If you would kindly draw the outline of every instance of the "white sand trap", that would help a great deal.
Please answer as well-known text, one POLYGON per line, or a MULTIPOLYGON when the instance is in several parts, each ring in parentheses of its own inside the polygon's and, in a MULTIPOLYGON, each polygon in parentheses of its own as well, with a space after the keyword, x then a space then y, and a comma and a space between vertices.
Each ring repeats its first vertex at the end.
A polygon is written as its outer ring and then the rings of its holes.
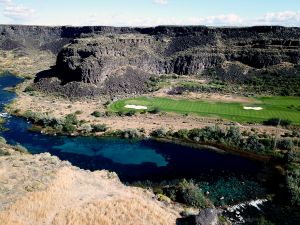
POLYGON ((248 110, 254 110, 258 111, 264 109, 261 107, 248 107, 244 106, 243 109, 248 110))
POLYGON ((137 110, 142 109, 147 109, 147 107, 146 106, 132 105, 125 105, 125 108, 134 109, 139 109, 137 110))

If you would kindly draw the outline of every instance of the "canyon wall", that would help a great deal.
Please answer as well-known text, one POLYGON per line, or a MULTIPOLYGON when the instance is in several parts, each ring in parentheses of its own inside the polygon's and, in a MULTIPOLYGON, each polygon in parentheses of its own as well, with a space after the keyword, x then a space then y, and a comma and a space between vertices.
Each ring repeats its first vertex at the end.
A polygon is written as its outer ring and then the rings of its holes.
POLYGON ((161 74, 196 75, 201 74, 206 70, 220 66, 227 62, 238 63, 256 69, 262 68, 285 63, 300 64, 300 28, 290 28, 275 26, 268 26, 237 28, 218 28, 199 26, 162 26, 151 28, 106 27, 102 26, 90 27, 49 27, 27 26, 15 26, 1 25, 0 30, 0 49, 4 50, 23 49, 37 49, 43 51, 49 51, 57 55, 56 66, 46 75, 38 76, 37 81, 48 76, 58 78, 60 83, 64 85, 73 82, 78 82, 90 84, 105 91, 118 91, 115 86, 135 92, 144 92, 141 84, 148 80, 150 76, 161 74))

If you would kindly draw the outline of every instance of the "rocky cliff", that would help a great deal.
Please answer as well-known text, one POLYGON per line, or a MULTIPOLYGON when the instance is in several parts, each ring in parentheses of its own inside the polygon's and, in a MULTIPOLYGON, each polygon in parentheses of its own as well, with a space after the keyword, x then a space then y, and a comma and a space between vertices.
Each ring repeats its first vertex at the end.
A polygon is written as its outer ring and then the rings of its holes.
POLYGON ((276 27, 234 29, 218 28, 220 29, 202 27, 178 28, 165 27, 160 29, 156 28, 145 30, 142 29, 135 33, 115 34, 105 34, 93 37, 75 39, 59 53, 57 60, 58 75, 63 82, 78 81, 100 85, 110 80, 110 78, 124 73, 128 68, 143 71, 149 74, 169 74, 173 73, 177 74, 192 75, 201 74, 205 69, 215 67, 227 61, 237 61, 252 67, 259 68, 270 66, 284 62, 288 62, 296 64, 300 62, 300 40, 298 36, 300 33, 300 29, 292 29, 276 27))
MULTIPOLYGON (((92 93, 109 93, 116 92, 137 93, 147 91, 144 84, 152 75, 163 74, 195 75, 201 74, 208 69, 217 67, 229 62, 238 63, 255 69, 262 68, 284 63, 300 64, 300 28, 288 28, 276 26, 270 26, 239 28, 215 28, 199 26, 181 27, 163 26, 152 28, 85 27, 52 27, 0 26, 0 49, 33 48, 58 53, 55 68, 47 73, 39 74, 37 82, 46 77, 55 77, 59 79, 56 83, 66 84, 76 82, 91 84, 92 93)), ((44 80, 37 87, 47 89, 54 84, 44 80)))

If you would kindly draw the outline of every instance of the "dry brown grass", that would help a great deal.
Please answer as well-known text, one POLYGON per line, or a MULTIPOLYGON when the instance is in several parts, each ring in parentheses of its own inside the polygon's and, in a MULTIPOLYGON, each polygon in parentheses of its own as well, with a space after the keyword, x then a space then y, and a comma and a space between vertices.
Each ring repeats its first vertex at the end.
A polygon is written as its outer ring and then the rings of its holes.
MULTIPOLYGON (((21 191, 22 195, 18 195, 19 198, 11 203, 9 207, 0 212, 0 225, 95 225, 108 225, 119 224, 134 225, 139 224, 144 225, 157 224, 175 224, 176 220, 179 216, 179 210, 171 208, 158 201, 153 198, 153 194, 142 189, 124 186, 116 176, 106 171, 101 171, 91 172, 82 170, 69 166, 58 167, 52 180, 46 188, 40 188, 31 192, 25 192, 21 191)), ((12 171, 16 172, 12 164, 2 164, 0 176, 4 174, 7 179, 12 176, 12 171)), ((21 156, 20 167, 23 160, 25 165, 32 164, 25 157, 39 157, 37 156, 21 156)), ((22 176, 28 174, 27 170, 21 170, 19 167, 19 179, 22 180, 22 176)), ((15 184, 9 187, 8 193, 14 192, 15 184)), ((39 163, 35 165, 36 173, 39 173, 39 163)), ((35 180, 35 177, 29 177, 28 180, 35 180)), ((50 168, 49 173, 54 172, 50 168)), ((5 182, 11 182, 9 179, 5 182)))
POLYGON ((8 71, 14 74, 25 77, 31 77, 33 78, 36 74, 37 73, 43 70, 49 69, 49 67, 55 64, 55 55, 47 51, 27 50, 27 53, 25 55, 14 51, 6 51, 0 50, 0 73, 4 71, 8 71))

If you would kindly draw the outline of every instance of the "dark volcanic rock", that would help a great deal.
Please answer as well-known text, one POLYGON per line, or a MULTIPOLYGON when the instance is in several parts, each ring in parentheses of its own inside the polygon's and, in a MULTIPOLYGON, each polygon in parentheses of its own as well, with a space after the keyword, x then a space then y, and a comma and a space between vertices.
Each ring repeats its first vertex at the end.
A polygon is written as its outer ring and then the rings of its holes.
POLYGON ((225 62, 239 62, 254 68, 262 68, 286 62, 298 64, 300 60, 299 39, 300 29, 296 28, 270 27, 234 28, 181 27, 156 27, 158 28, 133 29, 123 32, 116 33, 109 30, 110 33, 104 33, 83 38, 78 38, 73 41, 60 52, 57 59, 57 76, 65 83, 73 81, 80 81, 95 84, 100 86, 106 84, 106 80, 122 68, 127 67, 137 68, 145 73, 154 74, 169 74, 173 73, 177 74, 192 75, 201 74, 204 70, 222 65, 225 62))
POLYGON ((203 209, 199 214, 200 215, 195 216, 195 225, 219 225, 218 213, 216 209, 208 208, 207 209, 203 209))
MULTIPOLYGON (((28 26, 17 26, 1 25, 0 30, 0 50, 12 50, 17 48, 45 50, 58 54, 56 68, 51 73, 60 79, 63 85, 74 82, 80 82, 95 85, 96 88, 108 93, 138 93, 146 91, 145 80, 151 75, 166 74, 193 75, 200 74, 211 68, 219 68, 228 63, 240 63, 255 69, 267 67, 288 62, 295 64, 300 64, 300 28, 288 28, 276 26, 269 26, 238 28, 212 28, 201 26, 162 26, 151 28, 135 28, 98 26, 92 27, 50 27, 28 26)), ((40 87, 46 86, 36 84, 40 87)), ((237 79, 233 76, 232 80, 237 79)))

